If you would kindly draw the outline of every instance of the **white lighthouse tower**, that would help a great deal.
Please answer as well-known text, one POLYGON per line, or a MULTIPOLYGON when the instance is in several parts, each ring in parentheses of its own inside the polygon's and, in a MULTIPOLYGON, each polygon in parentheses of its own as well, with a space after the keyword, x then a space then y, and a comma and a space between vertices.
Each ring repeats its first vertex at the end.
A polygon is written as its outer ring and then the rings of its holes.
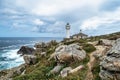
POLYGON ((70 38, 70 26, 68 22, 66 25, 66 38, 70 38))

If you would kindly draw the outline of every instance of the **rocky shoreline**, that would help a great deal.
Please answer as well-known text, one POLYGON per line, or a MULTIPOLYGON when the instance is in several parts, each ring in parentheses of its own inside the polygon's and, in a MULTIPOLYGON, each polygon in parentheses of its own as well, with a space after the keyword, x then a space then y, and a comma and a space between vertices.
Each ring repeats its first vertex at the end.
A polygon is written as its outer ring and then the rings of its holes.
POLYGON ((59 43, 54 40, 51 41, 47 43, 36 43, 34 47, 36 48, 31 48, 27 46, 23 46, 19 49, 18 54, 22 54, 20 55, 23 56, 25 63, 17 67, 11 69, 5 70, 0 71, 0 80, 44 80, 48 79, 49 80, 62 80, 60 79, 67 80, 73 79, 76 80, 76 79, 83 80, 118 80, 120 79, 119 75, 120 75, 119 67, 120 63, 119 59, 120 51, 120 39, 114 40, 101 39, 97 41, 90 41, 89 39, 85 39, 85 40, 66 40, 59 42, 59 43), (95 70, 99 70, 99 72, 97 71, 95 70))

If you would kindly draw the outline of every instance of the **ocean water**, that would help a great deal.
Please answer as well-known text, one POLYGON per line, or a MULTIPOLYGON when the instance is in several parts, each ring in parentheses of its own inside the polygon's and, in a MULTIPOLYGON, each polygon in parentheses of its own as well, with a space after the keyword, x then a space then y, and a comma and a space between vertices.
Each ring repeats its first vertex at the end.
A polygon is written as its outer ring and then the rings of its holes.
POLYGON ((17 54, 17 52, 20 48, 21 46, 25 45, 31 47, 33 47, 35 43, 40 42, 49 42, 50 40, 54 40, 59 41, 63 39, 61 38, 46 38, 48 37, 44 38, 32 37, 25 37, 27 38, 23 37, 24 38, 20 37, 7 37, 3 38, 4 37, 0 38, 0 70, 8 69, 19 66, 19 65, 24 63, 23 57, 17 54))

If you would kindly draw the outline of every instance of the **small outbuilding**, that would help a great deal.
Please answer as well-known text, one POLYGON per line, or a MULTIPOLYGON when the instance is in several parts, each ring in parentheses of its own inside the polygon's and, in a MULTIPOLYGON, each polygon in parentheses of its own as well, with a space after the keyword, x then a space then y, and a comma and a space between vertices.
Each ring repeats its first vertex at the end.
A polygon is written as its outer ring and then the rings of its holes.
POLYGON ((73 39, 84 39, 88 37, 89 36, 83 33, 82 34, 82 30, 80 30, 80 33, 76 34, 75 34, 72 36, 70 37, 73 39))

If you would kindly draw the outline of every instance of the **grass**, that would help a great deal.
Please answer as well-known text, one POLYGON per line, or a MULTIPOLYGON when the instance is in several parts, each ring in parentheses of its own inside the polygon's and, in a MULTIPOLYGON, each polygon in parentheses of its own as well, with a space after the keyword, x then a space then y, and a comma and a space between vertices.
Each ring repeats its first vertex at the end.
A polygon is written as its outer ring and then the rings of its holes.
POLYGON ((77 40, 72 40, 68 41, 70 40, 66 41, 62 41, 64 45, 69 45, 73 43, 78 43, 82 44, 87 42, 87 39, 79 39, 77 40))
POLYGON ((120 32, 115 32, 117 33, 113 33, 105 35, 96 36, 92 37, 94 36, 89 37, 90 41, 97 41, 101 39, 102 39, 115 40, 119 38, 120 38, 120 32))
POLYGON ((100 61, 98 59, 97 61, 94 65, 92 71, 94 78, 94 80, 101 80, 100 76, 99 78, 100 66, 99 65, 100 61))

